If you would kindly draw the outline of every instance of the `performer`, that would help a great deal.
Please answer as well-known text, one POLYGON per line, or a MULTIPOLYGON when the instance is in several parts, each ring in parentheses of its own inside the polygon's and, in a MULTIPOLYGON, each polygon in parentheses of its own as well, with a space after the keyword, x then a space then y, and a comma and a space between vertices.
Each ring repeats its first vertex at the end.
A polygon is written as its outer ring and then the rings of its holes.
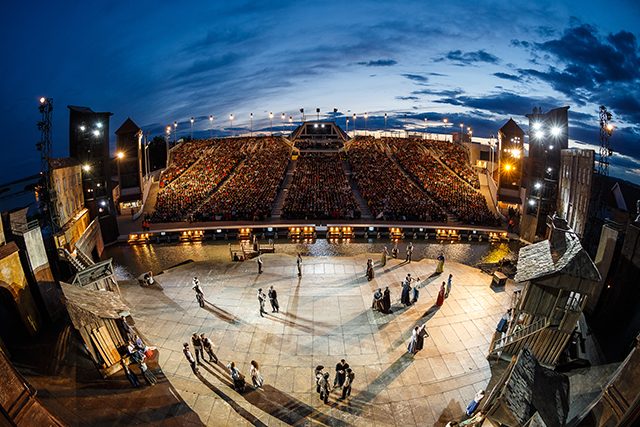
POLYGON ((439 292, 438 295, 436 303, 438 306, 442 306, 444 302, 445 296, 445 289, 446 283, 444 282, 443 281, 439 292))
POLYGON ((439 274, 443 273, 444 269, 445 258, 443 253, 441 253, 440 256, 438 256, 437 260, 438 262, 436 270, 436 273, 439 274))

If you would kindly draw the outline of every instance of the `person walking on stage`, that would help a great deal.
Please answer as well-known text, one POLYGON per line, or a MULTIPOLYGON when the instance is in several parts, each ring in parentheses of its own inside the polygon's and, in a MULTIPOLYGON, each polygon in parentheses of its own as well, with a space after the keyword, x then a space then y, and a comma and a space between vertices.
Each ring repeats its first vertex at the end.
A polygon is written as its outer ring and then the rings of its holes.
POLYGON ((413 250, 413 243, 411 242, 410 241, 408 247, 407 245, 406 254, 406 258, 405 262, 410 263, 411 261, 412 254, 413 250))
POLYGON ((133 387, 136 388, 140 385, 137 375, 130 370, 125 361, 124 358, 120 360, 121 365, 125 374, 125 375, 133 387))
POLYGON ((245 384, 245 380, 243 375, 239 371, 236 367, 236 365, 233 360, 227 367, 234 382, 234 389, 238 392, 244 391, 245 384))
POLYGON ((442 306, 444 302, 445 296, 445 287, 446 285, 444 281, 443 281, 439 292, 438 295, 436 303, 438 306, 442 306))
POLYGON ((343 400, 347 398, 350 394, 353 381, 355 377, 355 375, 352 370, 351 368, 347 368, 346 371, 347 372, 345 382, 342 391, 342 395, 341 397, 343 400))
POLYGON ((341 359, 341 361, 337 364, 335 369, 336 371, 336 375, 334 381, 334 387, 342 387, 346 377, 346 371, 349 367, 349 363, 346 363, 345 359, 341 359))
POLYGON ((329 376, 330 376, 328 372, 325 372, 319 382, 320 388, 320 399, 324 401, 325 404, 329 403, 328 402, 328 396, 332 389, 332 388, 329 381, 329 376))
POLYGON ((391 300, 390 299, 390 291, 388 286, 386 286, 384 291, 383 294, 383 302, 382 300, 383 308, 383 313, 389 313, 390 311, 391 300))
POLYGON ((264 317, 263 313, 266 313, 265 309, 264 311, 265 302, 267 297, 262 290, 262 288, 259 288, 258 292, 257 297, 259 301, 260 307, 260 313, 261 317, 264 317))
POLYGON ((381 312, 384 310, 383 307, 383 293, 381 292, 381 288, 379 288, 374 292, 373 296, 372 309, 381 312))
POLYGON ((200 358, 204 361, 204 355, 203 351, 202 342, 200 338, 196 332, 194 332, 191 339, 195 354, 197 363, 199 365, 201 365, 200 358))
POLYGON ((385 246, 382 251, 381 256, 381 265, 383 268, 386 264, 388 255, 387 247, 385 246))
POLYGON ((451 291, 452 283, 452 279, 453 275, 451 274, 450 274, 447 281, 446 289, 445 294, 445 298, 449 298, 448 297, 451 291))
POLYGON ((250 373, 252 381, 252 385, 256 388, 262 388, 264 383, 263 377, 261 375, 259 371, 259 367, 258 363, 254 360, 253 360, 249 363, 251 364, 250 373))
POLYGON ((278 313, 279 311, 279 305, 277 297, 277 292, 274 288, 274 286, 271 286, 268 292, 268 296, 272 307, 272 313, 274 312, 278 313))
POLYGON ((435 272, 438 274, 441 274, 444 270, 444 266, 445 260, 444 253, 441 253, 437 258, 438 264, 437 262, 437 267, 435 272))
POLYGON ((418 351, 423 349, 424 345, 424 338, 428 336, 428 334, 426 330, 426 324, 424 324, 418 329, 417 338, 417 343, 416 348, 418 351))
POLYGON ((413 298, 411 302, 415 304, 418 300, 419 296, 419 291, 421 287, 421 282, 419 278, 417 278, 416 282, 413 288, 413 298))
POLYGON ((263 262, 262 257, 260 252, 258 252, 257 260, 258 268, 258 273, 261 274, 262 274, 262 266, 263 262))
MULTIPOLYGON (((218 359, 216 355, 213 351, 213 346, 214 346, 211 340, 202 333, 201 336, 201 342, 204 349, 208 354, 209 356, 209 363, 213 362, 213 363, 217 364, 218 363, 218 359)), ((203 359, 204 361, 204 356, 203 359)))
POLYGON ((302 262, 301 255, 302 254, 298 253, 296 262, 298 271, 298 277, 301 277, 302 275, 302 262))
POLYGON ((419 327, 415 325, 412 335, 411 339, 409 343, 407 351, 412 354, 416 354, 418 350, 417 348, 418 334, 419 327))
POLYGON ((196 366, 196 362, 193 357, 189 349, 189 344, 185 342, 183 345, 183 352, 186 358, 190 364, 192 370, 195 375, 199 375, 199 371, 197 367, 196 366))

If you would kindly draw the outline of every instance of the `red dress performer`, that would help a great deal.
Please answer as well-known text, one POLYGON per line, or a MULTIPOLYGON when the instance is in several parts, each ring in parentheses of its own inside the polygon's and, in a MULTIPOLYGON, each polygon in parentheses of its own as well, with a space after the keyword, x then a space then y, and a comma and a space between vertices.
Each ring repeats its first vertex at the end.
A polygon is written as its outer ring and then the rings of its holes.
POLYGON ((446 283, 444 282, 443 281, 439 292, 438 295, 436 303, 438 306, 442 306, 444 302, 445 296, 445 289, 446 283))

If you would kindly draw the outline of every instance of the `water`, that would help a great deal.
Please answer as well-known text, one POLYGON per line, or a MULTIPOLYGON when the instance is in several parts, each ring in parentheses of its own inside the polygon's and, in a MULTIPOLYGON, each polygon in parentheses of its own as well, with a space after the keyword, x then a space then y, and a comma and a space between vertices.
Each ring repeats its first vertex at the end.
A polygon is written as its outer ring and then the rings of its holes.
MULTIPOLYGON (((196 243, 166 243, 147 245, 115 245, 105 248, 103 258, 113 258, 116 276, 120 280, 130 280, 147 271, 159 272, 188 260, 199 261, 229 261, 228 243, 237 246, 237 241, 207 241, 196 243)), ((475 267, 479 263, 488 263, 497 262, 511 252, 517 252, 521 246, 519 242, 501 243, 475 242, 453 243, 449 242, 445 243, 413 241, 414 249, 412 260, 435 259, 442 252, 447 260, 475 267)), ((366 239, 359 239, 349 242, 335 242, 324 239, 318 239, 312 243, 293 243, 287 240, 282 239, 275 242, 276 253, 287 254, 294 256, 299 252, 304 256, 321 257, 350 256, 371 253, 377 261, 384 245, 391 254, 394 244, 388 240, 366 239)), ((404 259, 406 246, 410 240, 398 242, 399 258, 404 259)))

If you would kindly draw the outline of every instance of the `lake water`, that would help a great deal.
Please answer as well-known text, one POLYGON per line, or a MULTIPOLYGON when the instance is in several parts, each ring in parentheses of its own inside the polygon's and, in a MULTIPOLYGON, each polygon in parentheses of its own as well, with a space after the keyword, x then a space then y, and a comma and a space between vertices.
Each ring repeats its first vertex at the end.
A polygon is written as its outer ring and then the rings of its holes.
MULTIPOLYGON (((199 261, 229 261, 228 243, 237 246, 238 241, 208 241, 196 243, 166 243, 147 245, 113 245, 105 248, 103 258, 113 258, 117 279, 122 280, 130 280, 147 271, 152 271, 156 274, 166 269, 188 260, 199 261)), ((447 260, 473 266, 479 263, 488 263, 497 262, 511 252, 517 252, 522 245, 518 242, 502 243, 475 242, 451 243, 426 242, 414 240, 414 249, 412 260, 417 261, 425 258, 434 259, 443 251, 447 260)), ((275 240, 275 252, 295 256, 299 251, 304 256, 320 257, 351 256, 368 253, 375 254, 375 259, 379 261, 379 255, 385 245, 390 253, 394 244, 387 240, 367 239, 358 239, 348 242, 331 242, 326 239, 318 239, 312 243, 294 243, 285 239, 275 240)), ((406 246, 410 240, 398 242, 399 258, 404 259, 406 246)))

